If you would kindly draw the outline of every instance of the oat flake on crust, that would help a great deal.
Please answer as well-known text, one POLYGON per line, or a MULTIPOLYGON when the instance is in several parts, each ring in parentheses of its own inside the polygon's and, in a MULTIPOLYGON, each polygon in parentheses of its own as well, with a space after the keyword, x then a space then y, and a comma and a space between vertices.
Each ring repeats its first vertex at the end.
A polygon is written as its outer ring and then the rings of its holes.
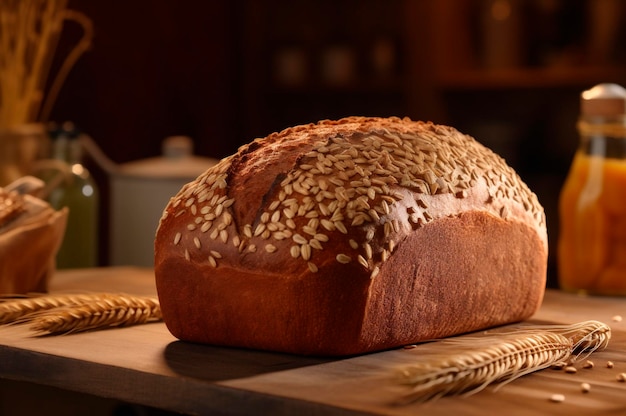
MULTIPOLYGON (((472 138, 448 127, 396 118, 386 119, 352 117, 336 121, 325 121, 312 125, 294 127, 255 141, 266 146, 277 145, 293 136, 306 137, 314 141, 312 149, 299 157, 291 169, 283 173, 278 186, 268 190, 264 198, 264 209, 253 223, 234 224, 237 231, 233 233, 234 211, 238 201, 229 195, 229 170, 235 155, 226 158, 183 188, 171 201, 163 216, 192 214, 184 232, 176 235, 174 243, 178 244, 183 237, 193 240, 196 250, 203 250, 198 236, 205 232, 211 239, 236 246, 240 253, 262 250, 269 255, 277 251, 278 242, 290 241, 289 252, 293 258, 306 262, 311 273, 319 271, 314 256, 334 234, 349 234, 349 229, 359 228, 363 241, 349 240, 345 252, 336 254, 336 262, 345 263, 357 262, 375 277, 380 267, 401 241, 394 237, 423 226, 437 218, 455 213, 430 209, 429 203, 435 195, 461 200, 471 196, 479 181, 483 181, 489 191, 485 201, 494 214, 506 219, 510 214, 508 204, 513 200, 523 213, 531 217, 539 229, 545 229, 545 215, 536 197, 502 158, 485 148, 472 138), (389 216, 391 212, 399 207, 402 200, 402 215, 389 216)), ((216 249, 206 253, 209 263, 216 268, 222 256, 216 249)))

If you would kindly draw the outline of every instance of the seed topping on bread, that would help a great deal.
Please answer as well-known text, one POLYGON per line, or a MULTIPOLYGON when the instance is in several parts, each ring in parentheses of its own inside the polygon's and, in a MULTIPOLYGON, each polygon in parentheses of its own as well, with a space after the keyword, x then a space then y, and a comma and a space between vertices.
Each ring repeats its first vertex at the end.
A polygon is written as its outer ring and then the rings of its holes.
POLYGON ((493 214, 506 220, 512 215, 527 215, 533 219, 538 228, 545 228, 545 216, 537 199, 505 161, 470 137, 448 127, 396 118, 388 119, 351 117, 345 119, 288 129, 242 147, 237 154, 228 157, 185 186, 170 202, 161 220, 182 216, 187 220, 186 228, 178 231, 172 239, 172 245, 180 245, 187 259, 204 257, 209 265, 217 268, 233 247, 240 256, 261 251, 267 257, 286 250, 290 257, 305 262, 310 272, 316 273, 324 266, 316 262, 316 253, 323 250, 332 239, 343 238, 346 246, 335 254, 335 261, 341 264, 357 263, 375 277, 383 264, 412 230, 422 227, 437 218, 456 215, 465 198, 480 198, 493 214), (230 184, 240 165, 263 149, 266 163, 270 164, 281 155, 273 150, 280 144, 288 147, 290 139, 304 149, 293 157, 293 163, 272 178, 258 205, 243 201, 246 192, 234 192, 230 184), (204 235, 221 244, 225 249, 205 248, 204 235), (509 209, 512 200, 518 210, 517 214, 509 209))

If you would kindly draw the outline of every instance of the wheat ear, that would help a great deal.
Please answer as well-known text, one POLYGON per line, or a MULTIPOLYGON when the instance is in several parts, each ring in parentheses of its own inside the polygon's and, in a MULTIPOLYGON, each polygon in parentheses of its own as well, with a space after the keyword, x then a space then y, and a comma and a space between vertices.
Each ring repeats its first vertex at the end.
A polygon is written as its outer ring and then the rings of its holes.
POLYGON ((101 328, 126 326, 162 320, 160 306, 157 298, 114 293, 94 293, 92 294, 78 294, 48 295, 7 300, 0 302, 0 324, 30 324, 32 329, 43 334, 56 334, 82 331, 101 328))
POLYGON ((124 295, 106 296, 92 302, 73 306, 66 306, 43 311, 29 315, 30 328, 34 331, 43 334, 64 334, 89 330, 128 326, 160 321, 162 317, 159 303, 157 299, 152 297, 143 297, 124 295))
POLYGON ((543 329, 563 335, 572 340, 573 346, 573 352, 584 353, 589 353, 606 348, 611 338, 611 329, 607 324, 594 320, 591 320, 569 325, 562 325, 544 326, 543 329))
POLYGON ((110 294, 100 293, 95 294, 76 294, 54 295, 45 295, 33 297, 28 297, 16 299, 10 298, 0 301, 0 324, 6 324, 18 321, 31 313, 61 307, 70 306, 74 306, 92 302, 107 296, 116 296, 110 294))
POLYGON ((435 357, 431 362, 417 363, 401 370, 399 374, 400 382, 411 386, 411 392, 402 399, 399 404, 417 401, 426 401, 447 395, 476 393, 495 382, 505 383, 527 374, 546 368, 570 358, 576 349, 589 353, 606 347, 610 338, 610 327, 598 321, 588 321, 568 326, 552 326, 543 328, 531 327, 510 333, 497 333, 484 337, 463 337, 453 340, 444 340, 444 343, 459 349, 448 354, 435 357))

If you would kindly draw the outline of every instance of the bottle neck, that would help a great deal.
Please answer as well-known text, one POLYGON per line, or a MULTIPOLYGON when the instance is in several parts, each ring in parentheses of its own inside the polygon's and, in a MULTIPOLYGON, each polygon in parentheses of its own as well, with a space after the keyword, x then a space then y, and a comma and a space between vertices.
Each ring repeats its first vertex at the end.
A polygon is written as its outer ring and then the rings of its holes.
POLYGON ((577 127, 581 136, 596 136, 619 137, 626 137, 626 115, 598 116, 582 115, 578 121, 577 127))
POLYGON ((52 156, 54 159, 61 160, 71 165, 82 163, 83 152, 81 144, 79 140, 73 138, 69 138, 65 136, 61 136, 54 139, 52 150, 52 156))
POLYGON ((598 156, 606 158, 622 159, 626 159, 626 119, 602 120, 605 122, 589 121, 582 118, 578 123, 578 131, 580 135, 580 143, 579 150, 585 154, 591 156, 598 156))
POLYGON ((69 141, 67 137, 63 136, 55 138, 52 143, 52 149, 51 158, 63 161, 67 161, 69 141))
POLYGON ((68 153, 68 157, 67 161, 70 165, 77 164, 83 164, 83 150, 80 141, 77 139, 71 139, 69 142, 68 153))

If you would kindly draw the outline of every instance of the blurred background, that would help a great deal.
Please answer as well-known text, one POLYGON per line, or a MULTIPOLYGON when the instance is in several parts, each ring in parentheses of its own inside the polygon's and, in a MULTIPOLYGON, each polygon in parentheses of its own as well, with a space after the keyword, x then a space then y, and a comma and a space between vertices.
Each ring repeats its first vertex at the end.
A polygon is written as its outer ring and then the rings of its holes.
MULTIPOLYGON (((70 0, 67 7, 82 12, 93 21, 94 33, 91 48, 75 63, 48 117, 59 122, 70 120, 91 136, 113 161, 121 163, 159 155, 164 137, 183 134, 192 138, 197 155, 219 158, 234 153, 241 144, 292 125, 353 115, 401 116, 447 124, 473 136, 503 156, 538 195, 547 212, 551 248, 550 285, 554 285, 554 245, 558 231, 557 198, 578 141, 575 127, 581 92, 600 82, 626 83, 626 3, 619 0, 303 0, 297 1, 211 0, 124 0, 90 1, 70 0)), ((101 191, 100 265, 108 263, 108 177, 96 166, 90 166, 101 191)), ((75 42, 76 34, 69 25, 59 42, 59 50, 75 42)))

